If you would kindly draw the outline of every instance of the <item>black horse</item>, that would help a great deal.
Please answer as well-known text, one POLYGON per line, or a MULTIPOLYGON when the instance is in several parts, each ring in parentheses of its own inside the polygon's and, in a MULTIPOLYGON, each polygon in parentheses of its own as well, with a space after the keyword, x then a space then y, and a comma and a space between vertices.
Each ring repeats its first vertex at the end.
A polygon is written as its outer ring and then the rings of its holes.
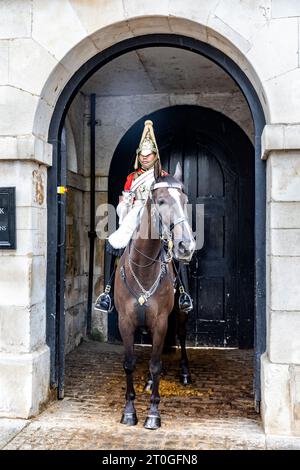
MULTIPOLYGON (((154 174, 155 180, 151 188, 149 196, 141 215, 139 227, 120 259, 115 278, 114 293, 115 305, 118 312, 119 328, 125 351, 124 368, 127 380, 126 399, 126 405, 122 416, 121 423, 131 425, 137 424, 137 417, 134 405, 135 395, 133 383, 133 374, 135 366, 134 347, 134 332, 140 326, 144 326, 150 331, 152 339, 152 352, 149 367, 152 384, 152 391, 150 401, 150 410, 143 426, 148 429, 156 429, 160 427, 161 421, 158 406, 160 401, 159 390, 159 384, 161 369, 161 356, 168 325, 168 318, 174 307, 174 286, 176 279, 176 275, 172 261, 173 256, 178 261, 190 262, 195 248, 195 241, 186 216, 185 206, 188 197, 184 193, 180 167, 178 164, 174 176, 161 176, 159 163, 154 168, 154 174)), ((179 337, 182 350, 181 363, 182 373, 188 383, 189 376, 188 363, 185 346, 187 314, 178 310, 177 315, 179 337)))

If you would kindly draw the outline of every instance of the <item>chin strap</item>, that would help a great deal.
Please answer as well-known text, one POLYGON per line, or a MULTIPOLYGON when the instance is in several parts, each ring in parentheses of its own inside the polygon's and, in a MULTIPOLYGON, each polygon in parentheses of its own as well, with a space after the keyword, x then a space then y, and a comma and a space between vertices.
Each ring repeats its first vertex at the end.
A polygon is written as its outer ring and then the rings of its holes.
POLYGON ((154 167, 155 164, 158 159, 158 158, 157 156, 153 162, 152 162, 147 166, 146 167, 141 164, 143 163, 141 163, 139 159, 139 162, 140 166, 143 171, 147 171, 154 167))

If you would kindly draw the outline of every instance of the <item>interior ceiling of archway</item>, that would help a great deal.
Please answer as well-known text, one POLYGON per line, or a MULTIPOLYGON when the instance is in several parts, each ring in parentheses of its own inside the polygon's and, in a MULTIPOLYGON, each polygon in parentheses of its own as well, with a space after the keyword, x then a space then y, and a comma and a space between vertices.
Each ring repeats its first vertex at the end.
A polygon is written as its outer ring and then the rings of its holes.
POLYGON ((231 77, 216 64, 202 56, 186 50, 168 47, 151 47, 130 52, 119 57, 103 67, 90 78, 80 90, 86 95, 94 93, 101 99, 108 99, 142 95, 146 95, 148 99, 152 95, 170 95, 170 105, 181 104, 196 104, 214 109, 226 115, 237 123, 253 142, 253 123, 248 105, 242 93, 231 77))

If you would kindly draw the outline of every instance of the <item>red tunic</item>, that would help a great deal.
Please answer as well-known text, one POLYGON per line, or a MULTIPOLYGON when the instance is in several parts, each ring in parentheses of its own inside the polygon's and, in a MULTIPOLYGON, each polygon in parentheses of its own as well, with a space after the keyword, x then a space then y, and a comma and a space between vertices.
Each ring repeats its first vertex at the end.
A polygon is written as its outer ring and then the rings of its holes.
MULTIPOLYGON (((124 191, 129 191, 131 188, 133 181, 139 176, 145 172, 140 168, 135 171, 129 174, 126 180, 124 188, 124 191)), ((162 170, 162 175, 165 176, 169 174, 166 171, 162 170)))

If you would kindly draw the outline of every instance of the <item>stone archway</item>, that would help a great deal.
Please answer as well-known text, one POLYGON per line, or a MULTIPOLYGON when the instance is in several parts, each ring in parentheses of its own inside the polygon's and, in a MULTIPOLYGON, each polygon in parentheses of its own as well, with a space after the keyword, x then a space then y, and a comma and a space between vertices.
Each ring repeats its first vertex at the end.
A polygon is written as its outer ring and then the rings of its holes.
POLYGON ((61 328, 59 318, 63 318, 64 312, 62 282, 64 275, 63 253, 59 248, 57 228, 61 223, 60 218, 60 212, 53 197, 53 189, 61 184, 60 176, 60 135, 62 123, 71 102, 79 88, 94 72, 111 60, 126 52, 139 48, 155 46, 171 46, 189 50, 203 55, 222 67, 238 84, 249 104, 254 121, 255 133, 255 191, 258 196, 256 200, 255 224, 256 294, 255 316, 256 320, 256 370, 255 383, 257 408, 259 407, 260 397, 260 358, 265 349, 265 188, 265 166, 261 159, 260 139, 265 122, 264 114, 258 97, 252 85, 240 68, 220 51, 205 43, 191 38, 176 35, 163 34, 147 35, 123 41, 98 54, 87 62, 82 68, 77 71, 62 92, 57 103, 53 114, 49 131, 49 141, 53 146, 53 164, 48 173, 48 241, 48 264, 47 287, 47 312, 56 311, 56 325, 48 315, 48 343, 51 348, 52 364, 57 364, 57 357, 59 357, 58 363, 62 365, 57 369, 52 366, 51 380, 52 386, 58 386, 60 395, 63 396, 64 352, 57 337, 64 334, 61 328), (52 287, 57 285, 57 291, 52 287))
MULTIPOLYGON (((135 17, 128 17, 117 22, 118 17, 122 18, 122 11, 116 10, 115 22, 103 26, 96 30, 93 23, 89 36, 80 37, 80 41, 69 50, 67 50, 60 63, 51 72, 41 91, 41 97, 34 116, 33 132, 35 136, 47 141, 54 108, 57 106, 58 101, 66 91, 70 91, 68 82, 79 77, 76 72, 89 61, 94 61, 95 70, 86 70, 91 76, 98 66, 97 56, 101 51, 104 64, 106 51, 110 50, 109 54, 115 53, 112 48, 123 41, 151 35, 160 34, 184 37, 198 41, 217 50, 226 57, 234 62, 251 83, 263 108, 266 121, 270 121, 270 108, 268 100, 268 95, 265 90, 255 68, 247 57, 247 45, 239 34, 234 34, 234 29, 230 27, 223 29, 218 20, 212 19, 207 23, 207 15, 213 9, 212 5, 203 6, 195 11, 193 7, 188 6, 185 15, 180 15, 170 4, 170 11, 155 15, 147 15, 145 11, 139 16, 138 5, 136 5, 135 17)), ((263 23, 267 20, 260 18, 262 13, 258 13, 257 23, 263 23)), ((248 22, 248 18, 243 18, 245 27, 248 22)), ((154 40, 153 45, 160 45, 154 40)), ((112 60, 107 55, 106 60, 112 60)), ((144 6, 142 10, 148 10, 144 6)), ((224 64, 226 69, 226 58, 224 64)), ((75 83, 73 80, 72 89, 75 83)), ((82 86, 78 82, 78 87, 82 86)), ((118 55, 116 47, 115 52, 118 55)))
MULTIPOLYGON (((45 308, 47 245, 46 197, 40 197, 47 180, 46 167, 57 163, 58 140, 48 143, 50 121, 53 129, 59 128, 62 114, 53 111, 64 99, 66 105, 75 93, 79 69, 91 59, 97 67, 97 54, 101 51, 103 60, 109 60, 108 50, 117 52, 119 42, 160 34, 181 38, 178 45, 185 47, 187 39, 215 48, 225 69, 232 60, 241 73, 237 80, 244 91, 250 82, 267 122, 262 137, 262 158, 268 159, 267 224, 268 255, 267 260, 267 316, 268 320, 267 351, 262 357, 263 411, 266 431, 275 434, 299 435, 299 321, 300 301, 298 283, 300 268, 298 242, 300 200, 299 191, 300 108, 299 79, 299 11, 297 5, 291 5, 288 14, 281 1, 244 2, 233 1, 235 15, 225 2, 210 0, 199 5, 193 0, 180 1, 141 2, 126 0, 83 2, 68 0, 59 3, 59 16, 56 2, 18 2, 21 8, 15 9, 15 2, 1 2, 1 13, 5 18, 1 67, 4 72, 0 92, 4 116, 0 128, 1 185, 17 188, 17 215, 18 231, 17 250, 9 256, 2 256, 0 292, 1 301, 0 415, 28 417, 37 413, 41 404, 47 400, 49 389, 49 349, 45 343, 45 308)), ((262 308, 256 322, 264 329, 266 310, 262 308)), ((257 302, 264 303, 265 291, 257 285, 257 302)), ((49 201, 56 198, 55 181, 48 180, 53 192, 48 196, 49 201)), ((264 249, 257 268, 264 274, 264 249)), ((255 137, 258 153, 262 135, 259 131, 255 137)), ((264 189, 264 177, 257 178, 257 184, 264 189)), ((253 111, 255 123, 262 113, 253 111)), ((256 203, 260 207, 261 194, 257 194, 256 203)), ((55 310, 48 312, 55 323, 55 310)), ((260 220, 265 223, 264 215, 260 212, 260 220)), ((255 157, 258 165, 260 154, 255 157)))
MULTIPOLYGON (((53 218, 48 225, 48 254, 43 257, 48 263, 47 282, 47 315, 49 324, 54 325, 56 321, 56 292, 49 293, 55 277, 55 265, 53 261, 57 239, 56 221, 57 209, 55 205, 57 181, 56 176, 59 146, 59 134, 63 118, 73 97, 84 80, 100 66, 128 48, 145 47, 147 43, 157 46, 163 42, 159 35, 164 36, 165 44, 195 50, 199 46, 203 54, 220 64, 225 70, 230 69, 233 78, 237 80, 251 106, 255 121, 259 123, 256 139, 257 145, 256 162, 260 161, 260 138, 264 120, 263 114, 270 120, 269 99, 270 93, 264 93, 264 85, 256 72, 255 61, 246 57, 249 45, 238 31, 243 27, 248 38, 248 12, 241 12, 240 25, 223 26, 231 23, 222 8, 220 12, 216 9, 218 2, 213 0, 208 4, 195 10, 193 1, 186 3, 183 12, 178 2, 162 4, 156 7, 138 2, 133 11, 131 7, 119 8, 118 0, 113 0, 114 6, 110 3, 109 12, 104 5, 100 15, 92 12, 97 2, 87 10, 79 5, 73 5, 77 18, 67 5, 61 5, 59 27, 70 30, 68 37, 62 42, 56 28, 57 22, 46 21, 45 13, 56 14, 55 8, 48 12, 45 6, 34 5, 32 13, 33 25, 31 39, 15 41, 12 46, 23 45, 32 52, 22 75, 12 77, 13 86, 8 88, 7 105, 9 116, 13 118, 12 133, 14 137, 10 139, 5 138, 5 155, 35 161, 23 163, 28 180, 33 168, 41 177, 46 178, 46 166, 52 165, 48 175, 48 212, 53 218), (19 127, 15 126, 15 117, 20 108, 27 110, 19 127), (39 66, 34 81, 31 81, 33 62, 39 66), (12 110, 9 103, 15 100, 17 104, 12 110), (258 108, 254 105, 252 95, 256 101, 258 108), (53 304, 49 304, 49 294, 53 304), (74 19, 71 23, 69 14, 74 19)), ((3 414, 13 416, 31 416, 48 397, 48 381, 49 351, 45 344, 45 335, 42 327, 37 340, 31 341, 31 325, 26 332, 26 364, 27 368, 19 378, 19 383, 26 383, 29 375, 34 377, 25 400, 22 394, 14 397, 14 407, 3 398, 3 414)), ((38 317, 34 321, 41 322, 40 317, 44 319, 46 270, 42 259, 31 259, 22 266, 22 271, 32 273, 38 288, 28 284, 30 290, 44 293, 37 297, 39 302, 38 317)), ((260 11, 255 11, 255 23, 263 26, 266 21, 260 11)), ((4 383, 8 396, 14 396, 10 391, 16 388, 6 378, 4 383)), ((25 309, 26 318, 35 315, 35 303, 25 309)), ((40 218, 40 231, 46 239, 46 219, 40 218)), ((263 308, 259 318, 264 325, 265 312, 263 308)), ((17 353, 17 360, 23 365, 24 357, 17 353)), ((261 220, 264 225, 264 215, 260 213, 261 220)), ((260 298, 263 302, 264 288, 260 298)), ((9 135, 5 126, 4 135, 9 135)), ((264 184, 264 175, 259 183, 264 184)), ((263 270, 263 266, 258 264, 258 269, 263 270)), ((8 359, 4 357, 4 365, 8 359)))

